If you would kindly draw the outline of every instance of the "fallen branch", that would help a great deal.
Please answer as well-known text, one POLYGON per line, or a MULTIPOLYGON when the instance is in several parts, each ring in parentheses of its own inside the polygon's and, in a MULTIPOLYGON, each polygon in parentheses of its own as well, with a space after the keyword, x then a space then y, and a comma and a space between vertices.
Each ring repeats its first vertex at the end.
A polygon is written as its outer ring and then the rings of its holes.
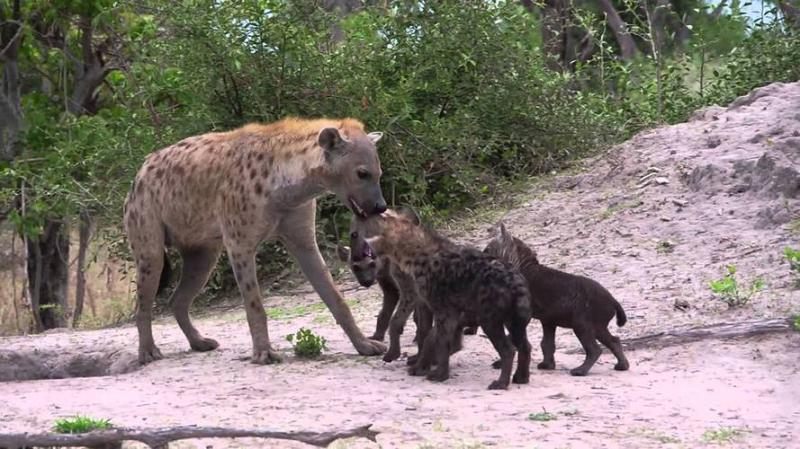
POLYGON ((32 446, 65 446, 69 447, 110 445, 128 440, 139 441, 153 448, 165 448, 171 442, 185 439, 208 438, 229 438, 252 437, 300 441, 304 443, 324 448, 337 439, 356 437, 360 437, 375 441, 378 432, 370 430, 371 424, 350 429, 325 432, 297 431, 275 431, 248 429, 233 429, 229 428, 186 426, 141 430, 121 428, 110 430, 97 431, 81 434, 32 433, 0 434, 0 447, 9 448, 22 448, 32 446))
MULTIPOLYGON (((622 345, 627 349, 636 349, 648 347, 662 347, 687 343, 708 339, 723 339, 739 337, 747 337, 764 334, 789 332, 793 330, 793 320, 789 318, 775 318, 773 319, 745 321, 736 323, 722 323, 685 328, 679 328, 653 334, 623 340, 622 345)), ((583 349, 573 349, 566 352, 571 354, 583 353, 583 349)))

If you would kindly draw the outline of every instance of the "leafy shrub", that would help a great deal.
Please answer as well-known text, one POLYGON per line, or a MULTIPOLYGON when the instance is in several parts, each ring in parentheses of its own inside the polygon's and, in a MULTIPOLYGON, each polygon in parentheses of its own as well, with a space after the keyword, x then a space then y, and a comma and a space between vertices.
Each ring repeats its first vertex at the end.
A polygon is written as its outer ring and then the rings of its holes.
POLYGON ((73 417, 67 418, 57 419, 54 424, 53 431, 58 433, 73 434, 90 432, 96 430, 105 430, 113 427, 109 419, 98 419, 77 415, 73 417))
POLYGON ((303 358, 315 358, 320 356, 323 351, 327 350, 326 341, 324 337, 315 335, 311 330, 304 328, 300 328, 295 335, 290 334, 286 336, 286 340, 293 344, 294 351, 297 356, 303 358))
POLYGON ((758 278, 753 281, 749 288, 743 290, 740 286, 736 278, 737 269, 733 264, 726 267, 727 274, 721 279, 711 281, 709 284, 712 291, 716 295, 731 308, 746 305, 754 294, 763 289, 764 285, 764 281, 758 278))
POLYGON ((789 264, 791 273, 795 276, 795 284, 798 285, 800 284, 800 250, 797 250, 790 247, 784 247, 784 254, 789 264))

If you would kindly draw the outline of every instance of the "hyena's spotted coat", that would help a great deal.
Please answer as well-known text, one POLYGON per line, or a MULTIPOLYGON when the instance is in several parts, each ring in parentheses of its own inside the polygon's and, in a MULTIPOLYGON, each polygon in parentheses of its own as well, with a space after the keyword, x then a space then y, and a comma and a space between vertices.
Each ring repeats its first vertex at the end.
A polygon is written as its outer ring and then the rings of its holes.
POLYGON ((382 344, 367 339, 361 332, 337 289, 321 256, 315 240, 315 198, 327 191, 332 192, 356 214, 364 217, 385 211, 386 204, 378 184, 382 173, 375 145, 381 133, 366 133, 358 120, 312 120, 286 119, 276 123, 264 125, 251 124, 232 131, 191 137, 150 155, 139 170, 125 204, 124 223, 137 267, 138 304, 136 318, 139 337, 139 358, 143 364, 163 357, 153 341, 151 325, 153 301, 164 265, 164 247, 171 246, 177 248, 183 260, 181 279, 171 299, 175 316, 192 349, 202 351, 216 349, 218 342, 202 336, 190 321, 188 311, 192 301, 205 284, 223 247, 227 250, 244 303, 253 343, 253 363, 264 363, 279 360, 278 354, 271 348, 266 318, 256 277, 255 252, 259 243, 267 239, 280 239, 296 259, 312 285, 324 301, 359 353, 373 356, 386 350, 382 344))

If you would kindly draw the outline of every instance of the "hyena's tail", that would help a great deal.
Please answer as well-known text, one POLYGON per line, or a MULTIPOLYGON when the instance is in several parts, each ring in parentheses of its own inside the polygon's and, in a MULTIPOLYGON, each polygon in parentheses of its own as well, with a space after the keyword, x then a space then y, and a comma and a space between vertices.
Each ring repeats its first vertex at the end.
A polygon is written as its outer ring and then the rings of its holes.
POLYGON ((169 286, 172 276, 173 270, 170 263, 167 251, 165 249, 164 254, 163 266, 156 294, 160 294, 165 288, 169 286))
POLYGON ((624 310, 618 301, 614 300, 614 305, 616 313, 616 321, 619 328, 625 325, 627 321, 627 317, 624 310))

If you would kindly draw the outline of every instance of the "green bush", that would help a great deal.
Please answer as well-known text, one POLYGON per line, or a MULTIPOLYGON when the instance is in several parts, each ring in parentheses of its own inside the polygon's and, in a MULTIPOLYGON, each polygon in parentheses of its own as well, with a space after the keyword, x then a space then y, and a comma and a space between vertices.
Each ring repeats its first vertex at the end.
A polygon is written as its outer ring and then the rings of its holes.
POLYGON ((90 432, 96 430, 105 430, 113 427, 109 419, 98 419, 77 415, 70 418, 57 419, 53 427, 53 431, 58 433, 73 434, 90 432))
POLYGON ((297 356, 303 358, 316 358, 320 356, 323 351, 327 350, 326 339, 323 337, 315 335, 311 330, 304 328, 300 328, 295 335, 291 334, 286 336, 286 340, 293 344, 294 351, 297 356))
POLYGON ((714 280, 709 283, 711 289, 721 300, 727 304, 729 308, 734 308, 747 304, 754 294, 762 290, 764 286, 764 281, 759 278, 755 279, 751 284, 749 288, 742 288, 739 282, 736 278, 737 268, 733 265, 728 265, 726 268, 727 273, 724 277, 718 280, 714 280))

